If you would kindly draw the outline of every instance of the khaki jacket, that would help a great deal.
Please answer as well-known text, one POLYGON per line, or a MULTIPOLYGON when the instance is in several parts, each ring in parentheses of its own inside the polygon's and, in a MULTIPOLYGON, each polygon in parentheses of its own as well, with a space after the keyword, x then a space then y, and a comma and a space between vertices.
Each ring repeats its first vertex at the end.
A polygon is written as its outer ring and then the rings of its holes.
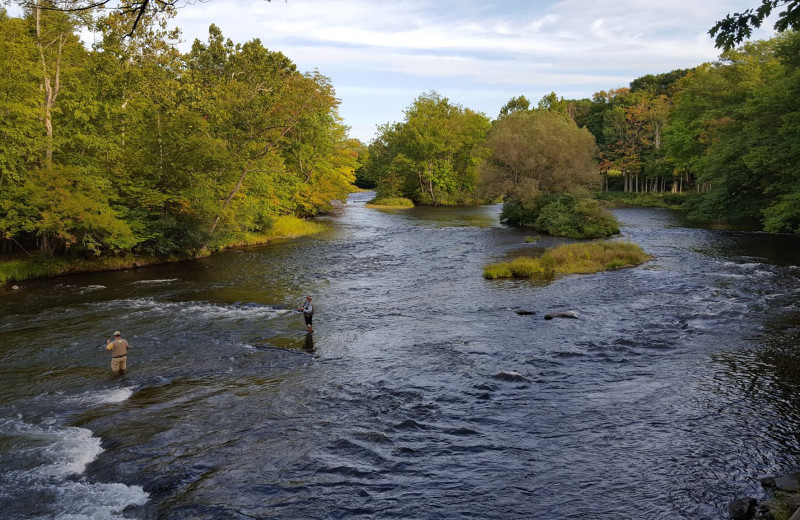
POLYGON ((116 339, 107 344, 107 350, 111 350, 113 358, 116 358, 126 356, 129 346, 127 340, 120 338, 121 339, 116 339))

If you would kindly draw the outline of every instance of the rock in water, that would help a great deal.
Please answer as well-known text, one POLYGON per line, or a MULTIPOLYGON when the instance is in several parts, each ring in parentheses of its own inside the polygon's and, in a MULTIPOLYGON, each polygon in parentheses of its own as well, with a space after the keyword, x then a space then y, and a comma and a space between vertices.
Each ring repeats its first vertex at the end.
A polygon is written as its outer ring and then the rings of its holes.
POLYGON ((731 520, 749 520, 754 519, 757 501, 752 498, 740 498, 729 503, 729 512, 731 520))
POLYGON ((544 317, 545 320, 550 320, 554 318, 570 318, 577 319, 578 315, 576 311, 567 311, 565 312, 555 312, 546 314, 544 317))
POLYGON ((519 315, 531 315, 535 314, 535 311, 526 310, 520 309, 521 310, 516 310, 515 313, 519 315))
POLYGON ((530 382, 526 377, 519 373, 514 371, 504 371, 494 375, 493 378, 504 381, 509 382, 530 382))

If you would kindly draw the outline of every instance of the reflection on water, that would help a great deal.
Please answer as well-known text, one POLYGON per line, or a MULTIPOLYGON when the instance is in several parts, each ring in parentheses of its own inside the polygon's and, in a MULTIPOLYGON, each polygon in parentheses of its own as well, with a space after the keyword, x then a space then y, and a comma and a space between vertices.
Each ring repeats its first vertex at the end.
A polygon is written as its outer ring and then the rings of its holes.
POLYGON ((390 213, 363 207, 370 194, 354 194, 341 217, 326 217, 332 230, 321 235, 218 255, 193 262, 26 282, 21 292, 0 292, 0 507, 8 518, 67 516, 161 518, 631 518, 722 519, 733 496, 761 494, 758 478, 795 469, 800 448, 800 411, 797 404, 800 275, 797 237, 684 228, 673 212, 638 208, 615 210, 624 224, 623 237, 640 244, 655 259, 639 268, 558 279, 549 284, 483 280, 482 266, 518 251, 534 254, 558 239, 525 244, 526 232, 498 224, 499 206, 472 208, 422 208, 390 213), (133 345, 125 378, 112 377, 103 338, 118 328, 133 345), (309 293, 318 304, 314 335, 306 333, 301 314, 292 312, 309 293), (580 319, 544 321, 544 313, 576 309, 580 319))

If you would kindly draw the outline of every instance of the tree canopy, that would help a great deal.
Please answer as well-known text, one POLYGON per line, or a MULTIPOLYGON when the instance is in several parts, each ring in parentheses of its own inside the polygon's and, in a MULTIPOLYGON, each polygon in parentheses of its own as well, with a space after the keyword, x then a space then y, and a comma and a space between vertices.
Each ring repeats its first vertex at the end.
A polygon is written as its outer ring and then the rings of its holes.
POLYGON ((435 91, 419 96, 405 112, 405 120, 400 123, 387 124, 380 127, 378 137, 370 144, 366 177, 374 181, 382 198, 400 196, 409 198, 418 203, 438 205, 475 201, 477 182, 476 166, 478 159, 472 155, 473 149, 489 131, 490 121, 485 115, 451 103, 435 91))
POLYGON ((64 11, 33 8, 22 18, 10 18, 0 10, 0 70, 7 73, 0 76, 0 146, 2 150, 0 181, 0 245, 75 255, 107 255, 128 252, 156 255, 188 254, 238 241, 248 234, 268 233, 275 219, 282 215, 310 216, 330 209, 332 200, 343 200, 350 191, 358 161, 356 148, 337 114, 338 102, 329 80, 317 72, 302 74, 286 55, 266 49, 258 39, 235 45, 212 24, 207 42, 195 41, 188 54, 176 50, 177 32, 167 30, 164 18, 145 15, 139 29, 129 38, 123 38, 134 14, 113 13, 95 22, 103 38, 89 51, 75 37, 84 21, 64 11))

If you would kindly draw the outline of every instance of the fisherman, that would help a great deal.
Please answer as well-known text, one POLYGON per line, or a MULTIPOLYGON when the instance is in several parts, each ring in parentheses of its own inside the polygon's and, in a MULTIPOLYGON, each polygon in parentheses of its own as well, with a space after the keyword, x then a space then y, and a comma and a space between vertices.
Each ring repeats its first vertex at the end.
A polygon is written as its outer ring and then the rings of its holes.
POLYGON ((313 333, 312 323, 313 315, 315 311, 315 307, 312 301, 312 296, 307 296, 303 306, 296 309, 303 312, 303 314, 307 328, 308 333, 313 333))
POLYGON ((115 331, 113 340, 107 340, 106 350, 111 351, 112 354, 111 367, 113 373, 122 375, 125 374, 127 368, 126 364, 127 358, 127 352, 129 348, 132 348, 125 339, 121 338, 121 331, 115 331))

